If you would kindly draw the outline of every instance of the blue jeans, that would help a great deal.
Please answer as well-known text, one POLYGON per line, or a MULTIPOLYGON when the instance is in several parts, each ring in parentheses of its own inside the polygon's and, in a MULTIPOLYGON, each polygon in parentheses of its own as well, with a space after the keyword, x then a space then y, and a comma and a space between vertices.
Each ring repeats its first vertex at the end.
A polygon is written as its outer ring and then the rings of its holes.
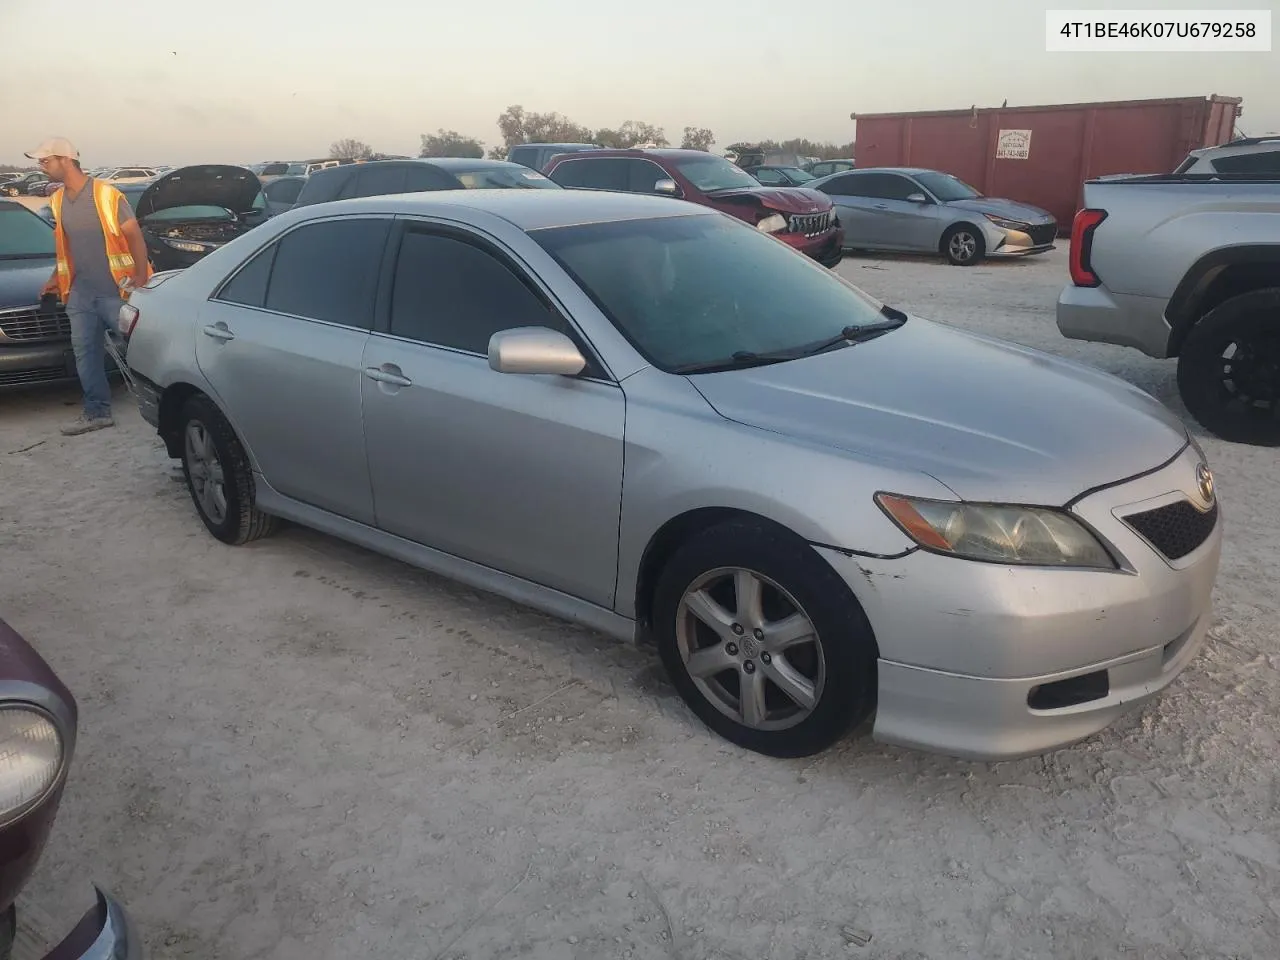
POLYGON ((68 297, 66 311, 70 320, 73 348, 78 376, 84 393, 83 406, 87 417, 105 417, 111 415, 111 394, 106 372, 106 354, 105 341, 108 331, 118 331, 118 311, 123 301, 116 293, 104 296, 82 293, 73 287, 68 297))

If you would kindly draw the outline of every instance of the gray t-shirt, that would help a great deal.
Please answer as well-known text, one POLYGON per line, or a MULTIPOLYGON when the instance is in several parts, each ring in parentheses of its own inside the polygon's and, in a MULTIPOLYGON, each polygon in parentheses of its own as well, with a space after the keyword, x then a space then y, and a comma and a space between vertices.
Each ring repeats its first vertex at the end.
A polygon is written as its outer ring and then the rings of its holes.
MULTIPOLYGON (((106 251, 104 231, 98 216, 93 195, 94 179, 90 178, 74 197, 67 188, 63 188, 61 219, 74 269, 72 290, 83 296, 99 297, 119 295, 119 289, 111 273, 106 251)), ((120 195, 117 213, 118 221, 122 226, 135 217, 126 197, 120 195)))

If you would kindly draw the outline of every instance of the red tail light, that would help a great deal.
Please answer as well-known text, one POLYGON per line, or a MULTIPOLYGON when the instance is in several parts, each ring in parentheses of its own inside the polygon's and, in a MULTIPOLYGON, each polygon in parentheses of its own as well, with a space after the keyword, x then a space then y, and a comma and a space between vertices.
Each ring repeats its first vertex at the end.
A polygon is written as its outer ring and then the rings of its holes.
POLYGON ((1101 283, 1101 279, 1093 270, 1091 264, 1091 250, 1094 233, 1099 224, 1103 222, 1107 216, 1106 211, 1098 209, 1082 209, 1075 216, 1071 232, 1069 270, 1072 284, 1082 287, 1098 287, 1101 283))
POLYGON ((138 308, 126 302, 122 304, 119 310, 117 320, 118 328, 121 335, 125 337, 129 337, 133 331, 140 316, 140 312, 138 308))

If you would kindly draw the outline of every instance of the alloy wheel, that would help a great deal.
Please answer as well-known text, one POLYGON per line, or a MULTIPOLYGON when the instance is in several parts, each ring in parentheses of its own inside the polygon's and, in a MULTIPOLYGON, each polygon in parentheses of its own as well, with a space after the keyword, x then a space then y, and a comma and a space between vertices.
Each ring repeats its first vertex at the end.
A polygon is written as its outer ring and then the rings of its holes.
POLYGON ((682 662, 696 688, 719 712, 753 730, 785 730, 802 722, 812 714, 822 696, 826 678, 826 664, 820 637, 809 616, 789 593, 771 579, 747 569, 728 567, 706 572, 689 585, 680 601, 676 618, 676 643, 682 662))
POLYGON ((204 424, 196 420, 190 420, 185 429, 185 453, 188 475, 197 500, 208 519, 216 525, 223 523, 227 515, 227 504, 224 471, 209 431, 204 424))
POLYGON ((959 230, 949 240, 949 252, 953 259, 960 262, 966 262, 973 258, 977 249, 977 240, 973 234, 964 230, 959 230))

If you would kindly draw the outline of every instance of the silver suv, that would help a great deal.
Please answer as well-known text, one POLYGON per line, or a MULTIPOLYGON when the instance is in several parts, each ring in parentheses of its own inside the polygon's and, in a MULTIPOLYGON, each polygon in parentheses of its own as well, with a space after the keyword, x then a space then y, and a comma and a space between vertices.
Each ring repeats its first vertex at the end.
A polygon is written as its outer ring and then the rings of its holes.
POLYGON ((1211 174, 1215 173, 1280 175, 1280 134, 1253 138, 1241 138, 1222 145, 1193 150, 1174 172, 1178 174, 1211 174))

